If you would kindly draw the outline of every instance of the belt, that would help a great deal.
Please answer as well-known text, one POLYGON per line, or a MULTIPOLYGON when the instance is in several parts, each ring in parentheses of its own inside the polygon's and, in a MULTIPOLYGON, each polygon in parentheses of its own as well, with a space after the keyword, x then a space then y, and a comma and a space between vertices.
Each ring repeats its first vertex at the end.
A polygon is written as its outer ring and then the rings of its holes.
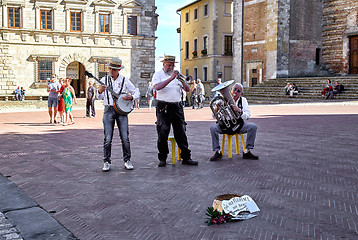
POLYGON ((158 103, 169 105, 178 105, 181 103, 179 102, 167 102, 165 101, 157 100, 158 103))

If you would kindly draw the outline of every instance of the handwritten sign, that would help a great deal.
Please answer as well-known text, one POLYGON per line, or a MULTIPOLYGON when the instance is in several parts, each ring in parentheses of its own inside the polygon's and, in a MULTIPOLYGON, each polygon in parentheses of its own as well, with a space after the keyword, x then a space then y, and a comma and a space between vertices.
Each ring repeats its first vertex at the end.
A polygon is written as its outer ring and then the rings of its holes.
POLYGON ((261 211, 260 210, 256 204, 250 196, 246 195, 243 195, 245 196, 231 198, 230 200, 223 200, 221 204, 223 211, 233 216, 233 217, 237 217, 241 212, 248 212, 252 213, 254 212, 261 211))

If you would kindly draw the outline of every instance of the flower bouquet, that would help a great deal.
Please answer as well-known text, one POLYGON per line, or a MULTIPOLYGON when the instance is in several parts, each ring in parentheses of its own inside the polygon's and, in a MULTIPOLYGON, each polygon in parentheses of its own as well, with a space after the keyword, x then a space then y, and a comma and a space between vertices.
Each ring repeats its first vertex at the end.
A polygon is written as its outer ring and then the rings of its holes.
POLYGON ((223 223, 231 221, 231 216, 232 215, 223 213, 212 207, 208 207, 207 210, 206 214, 208 217, 206 223, 208 223, 208 225, 219 224, 223 224, 223 223))

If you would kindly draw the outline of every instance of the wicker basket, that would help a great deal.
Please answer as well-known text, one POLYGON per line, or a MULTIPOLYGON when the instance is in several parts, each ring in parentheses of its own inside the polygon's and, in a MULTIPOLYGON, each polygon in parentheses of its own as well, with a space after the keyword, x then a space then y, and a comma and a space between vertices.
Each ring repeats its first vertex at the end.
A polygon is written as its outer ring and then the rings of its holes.
POLYGON ((223 200, 230 200, 232 198, 237 197, 241 197, 240 195, 234 194, 223 194, 225 195, 220 195, 216 197, 215 198, 213 202, 213 208, 221 212, 223 211, 221 204, 223 200))

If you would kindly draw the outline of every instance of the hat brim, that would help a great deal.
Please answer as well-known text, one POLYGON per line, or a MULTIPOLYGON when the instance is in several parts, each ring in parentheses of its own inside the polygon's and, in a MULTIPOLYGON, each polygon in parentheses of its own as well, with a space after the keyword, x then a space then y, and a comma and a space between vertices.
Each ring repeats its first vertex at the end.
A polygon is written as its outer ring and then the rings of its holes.
POLYGON ((112 65, 110 65, 110 63, 105 64, 110 68, 113 69, 118 69, 121 70, 119 69, 124 69, 124 66, 116 67, 112 65))
POLYGON ((165 63, 166 62, 175 63, 179 63, 175 61, 167 61, 161 60, 163 61, 159 61, 165 63))

